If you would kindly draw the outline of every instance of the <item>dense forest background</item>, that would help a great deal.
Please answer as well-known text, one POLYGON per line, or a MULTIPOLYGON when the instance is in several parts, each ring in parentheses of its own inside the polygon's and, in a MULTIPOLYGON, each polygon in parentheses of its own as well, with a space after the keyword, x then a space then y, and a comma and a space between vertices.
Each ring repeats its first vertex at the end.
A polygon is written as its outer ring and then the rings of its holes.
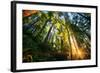
POLYGON ((66 12, 51 11, 47 11, 29 10, 23 10, 23 38, 23 62, 35 62, 52 61, 56 61, 73 60, 83 60, 90 59, 91 57, 91 15, 90 13, 66 12))

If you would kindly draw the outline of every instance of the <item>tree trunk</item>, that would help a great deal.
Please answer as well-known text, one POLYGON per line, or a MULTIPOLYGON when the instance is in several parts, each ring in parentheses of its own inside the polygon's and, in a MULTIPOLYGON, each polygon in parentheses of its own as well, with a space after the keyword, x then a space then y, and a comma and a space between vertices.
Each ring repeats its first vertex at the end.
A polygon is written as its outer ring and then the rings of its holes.
POLYGON ((45 43, 48 39, 48 37, 52 29, 53 25, 52 25, 49 30, 44 40, 45 43))
POLYGON ((71 29, 68 26, 69 24, 68 14, 63 13, 65 19, 66 29, 68 34, 68 42, 69 42, 69 46, 70 46, 69 50, 70 49, 70 59, 72 59, 72 47, 71 46, 70 36, 71 36, 70 32, 69 32, 70 30, 69 29, 71 29), (65 16, 65 15, 67 15, 65 16), (67 17, 66 17, 67 16, 67 17))

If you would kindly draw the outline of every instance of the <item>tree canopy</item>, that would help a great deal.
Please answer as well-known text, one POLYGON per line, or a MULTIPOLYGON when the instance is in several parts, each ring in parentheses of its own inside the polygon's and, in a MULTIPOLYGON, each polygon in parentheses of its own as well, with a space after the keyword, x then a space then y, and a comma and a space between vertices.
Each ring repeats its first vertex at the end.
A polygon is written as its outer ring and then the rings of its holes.
POLYGON ((49 11, 30 10, 29 10, 23 10, 23 44, 23 62, 33 62, 50 61, 55 61, 72 60, 81 60, 90 59, 91 57, 91 14, 89 13, 67 12, 49 11))

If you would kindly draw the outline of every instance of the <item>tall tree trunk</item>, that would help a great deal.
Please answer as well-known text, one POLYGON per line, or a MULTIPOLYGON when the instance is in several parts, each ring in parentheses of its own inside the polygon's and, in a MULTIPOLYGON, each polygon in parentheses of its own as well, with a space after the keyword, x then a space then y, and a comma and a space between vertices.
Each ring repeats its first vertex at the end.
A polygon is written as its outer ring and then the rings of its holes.
POLYGON ((44 40, 45 43, 48 39, 48 37, 52 29, 53 25, 52 24, 44 40))
POLYGON ((70 59, 72 59, 72 50, 70 38, 71 35, 69 31, 70 31, 69 28, 70 30, 69 26, 69 22, 70 23, 68 18, 68 14, 67 13, 63 13, 65 21, 67 33, 68 33, 68 39, 70 50, 70 59))
POLYGON ((67 27, 68 39, 70 50, 70 59, 72 59, 72 50, 71 46, 70 35, 69 30, 67 25, 66 29, 67 27))
MULTIPOLYGON (((61 50, 63 50, 63 38, 62 40, 63 37, 61 35, 61 50)), ((62 24, 61 27, 59 28, 61 28, 60 32, 64 32, 62 30, 62 24)))

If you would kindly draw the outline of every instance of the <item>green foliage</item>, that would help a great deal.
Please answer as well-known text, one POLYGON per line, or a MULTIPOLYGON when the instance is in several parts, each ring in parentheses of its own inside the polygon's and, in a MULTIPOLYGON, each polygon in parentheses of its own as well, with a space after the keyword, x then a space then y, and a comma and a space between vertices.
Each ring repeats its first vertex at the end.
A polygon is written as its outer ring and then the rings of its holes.
POLYGON ((27 17, 23 17, 23 62, 33 62, 50 61, 66 60, 70 60, 90 59, 90 47, 91 49, 90 41, 91 39, 90 34, 90 29, 91 23, 90 25, 91 19, 90 21, 91 14, 87 13, 63 12, 44 11, 43 11, 38 11, 38 13, 36 14, 32 14, 31 16, 27 17), (80 51, 81 53, 81 54, 79 53, 80 51), (75 49, 77 50, 74 50, 75 49), (78 55, 75 55, 76 54, 78 55))

